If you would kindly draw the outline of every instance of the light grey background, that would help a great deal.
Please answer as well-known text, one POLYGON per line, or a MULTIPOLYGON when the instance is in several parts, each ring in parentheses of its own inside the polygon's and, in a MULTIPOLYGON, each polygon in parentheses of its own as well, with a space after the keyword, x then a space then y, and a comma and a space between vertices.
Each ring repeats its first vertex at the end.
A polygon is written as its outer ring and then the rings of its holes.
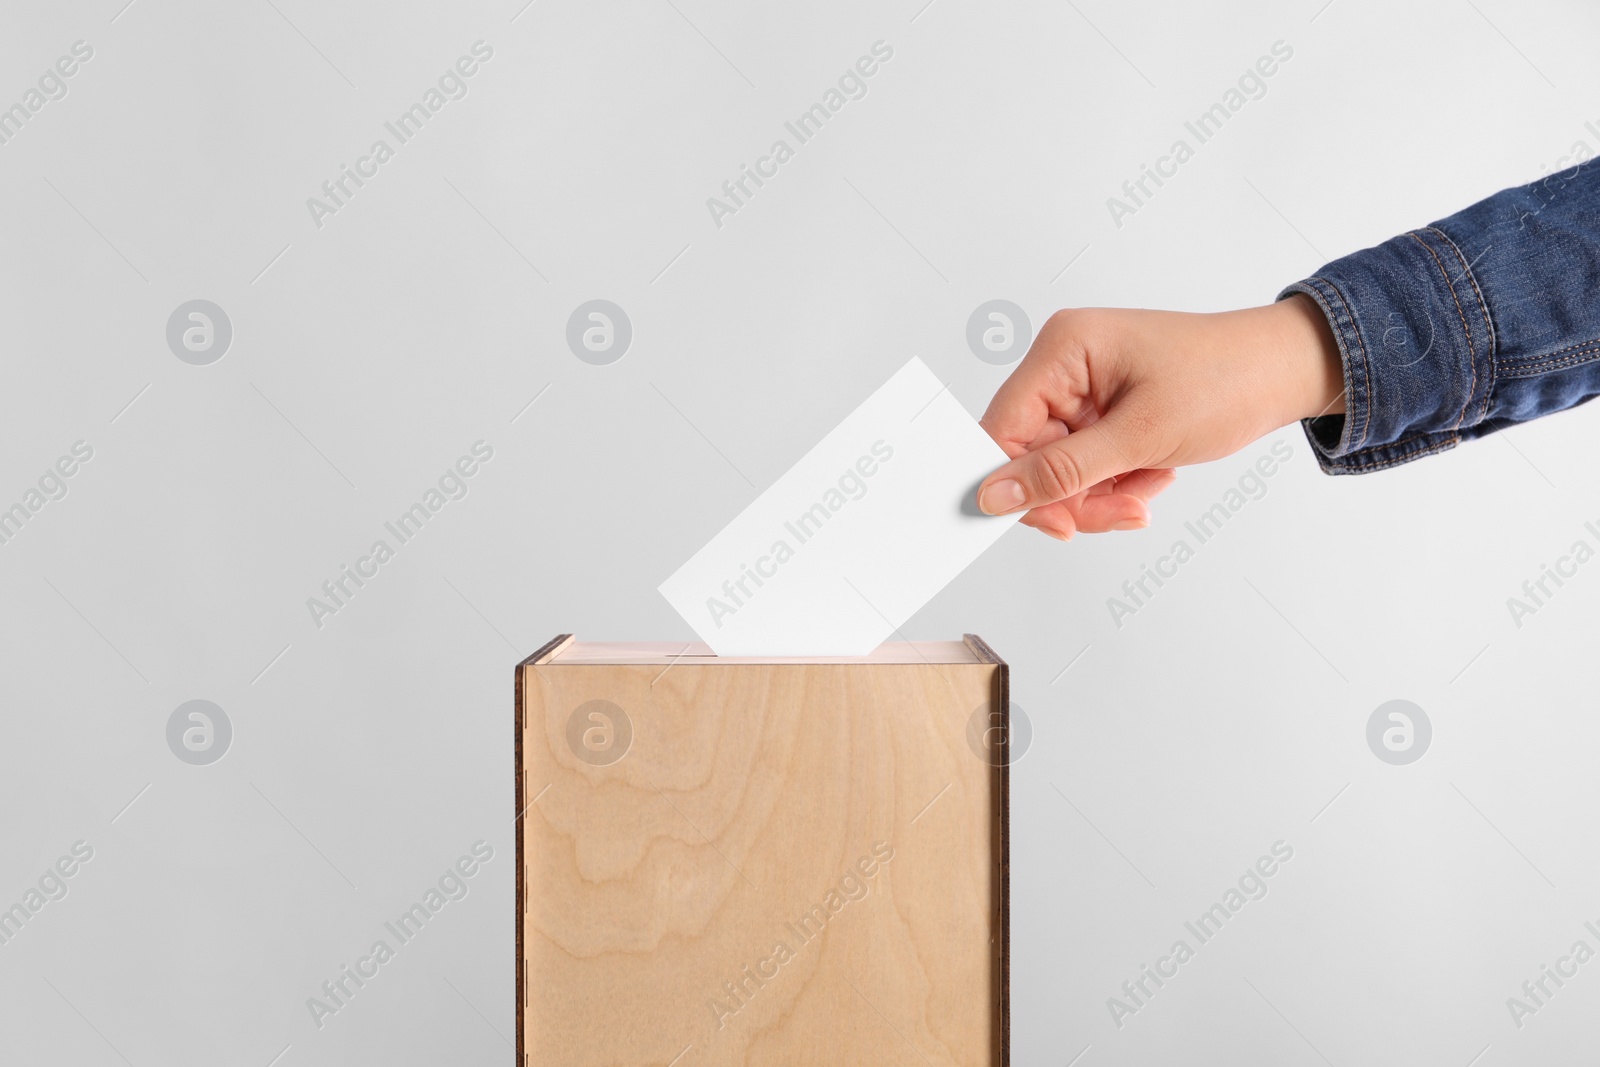
MULTIPOLYGON (((1062 305, 1138 305, 1203 310, 1259 303, 1325 261, 1553 168, 1580 141, 1600 150, 1595 9, 1568 2, 902 3, 515 0, 437 4, 101 0, 73 5, 8 3, 0 20, 0 104, 10 105, 80 39, 95 55, 0 151, 1 506, 11 506, 80 439, 94 455, 0 552, 4 716, 0 758, 0 908, 18 901, 80 839, 95 854, 0 952, 0 1060, 89 1064, 507 1063, 513 1026, 511 664, 558 631, 614 641, 690 638, 654 587, 912 354, 924 358, 975 415, 1007 372, 968 351, 966 319, 985 300, 1013 300, 1038 324, 1062 305), (319 1030, 305 1002, 479 839, 495 849, 469 889, 319 1030), (319 629, 305 604, 479 439, 495 452, 454 500, 319 629), (881 39, 894 57, 738 214, 715 226, 705 203, 881 39), (1280 39, 1294 58, 1135 215, 1116 227, 1105 203, 1280 39), (305 205, 479 39, 495 50, 455 99, 319 229, 305 205), (213 300, 232 320, 231 349, 207 367, 180 362, 165 343, 168 315, 191 299, 213 300), (624 359, 594 367, 566 349, 567 316, 593 298, 624 307, 634 331, 624 359), (190 699, 215 701, 234 727, 224 759, 194 767, 167 749, 167 717, 190 699)), ((1505 1003, 1600 919, 1593 657, 1600 565, 1586 568, 1518 629, 1505 603, 1600 518, 1592 467, 1600 413, 1584 409, 1377 476, 1324 478, 1296 428, 1280 433, 1293 457, 1148 605, 1117 628, 1105 603, 1226 491, 1271 442, 1180 477, 1147 531, 1059 543, 1018 527, 912 621, 913 638, 982 633, 1009 662, 1035 737, 1013 778, 1014 1028, 1017 1064, 1530 1064, 1569 1061, 1595 1041, 1600 962, 1590 962, 1519 1029, 1505 1003), (1116 1027, 1106 1002, 1280 839, 1295 856, 1143 1009, 1116 1027), (1367 717, 1392 698, 1425 708, 1434 736, 1423 760, 1393 767, 1367 749, 1367 717)))

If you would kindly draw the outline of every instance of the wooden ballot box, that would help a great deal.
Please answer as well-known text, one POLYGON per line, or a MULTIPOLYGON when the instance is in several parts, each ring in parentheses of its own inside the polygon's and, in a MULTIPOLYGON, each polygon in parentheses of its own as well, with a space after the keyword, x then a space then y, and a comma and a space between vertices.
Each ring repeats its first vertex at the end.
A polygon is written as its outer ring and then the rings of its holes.
POLYGON ((1008 1061, 1008 668, 982 639, 888 644, 859 658, 735 658, 714 656, 705 646, 588 644, 563 634, 516 667, 517 1061, 525 1067, 703 1067, 707 1065, 1004 1067, 1008 1061))

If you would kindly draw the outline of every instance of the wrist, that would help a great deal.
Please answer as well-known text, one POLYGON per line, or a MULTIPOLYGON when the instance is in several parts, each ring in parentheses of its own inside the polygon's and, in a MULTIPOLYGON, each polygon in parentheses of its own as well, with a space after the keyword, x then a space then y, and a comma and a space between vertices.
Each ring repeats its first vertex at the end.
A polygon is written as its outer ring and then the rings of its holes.
POLYGON ((1274 360, 1283 386, 1282 424, 1307 418, 1345 413, 1345 389, 1342 358, 1332 331, 1320 307, 1309 297, 1296 293, 1264 309, 1271 311, 1278 327, 1274 332, 1268 357, 1274 360))

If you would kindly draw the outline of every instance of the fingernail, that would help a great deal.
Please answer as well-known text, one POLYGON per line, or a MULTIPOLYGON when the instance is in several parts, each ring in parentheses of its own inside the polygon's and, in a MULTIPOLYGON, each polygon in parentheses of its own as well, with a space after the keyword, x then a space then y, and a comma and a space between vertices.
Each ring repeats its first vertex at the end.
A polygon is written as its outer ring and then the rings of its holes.
POLYGON ((1020 482, 1008 479, 991 484, 982 490, 978 501, 980 509, 989 515, 999 515, 1010 511, 1020 506, 1025 501, 1025 492, 1020 482))
POLYGON ((1131 531, 1146 528, 1148 524, 1147 520, 1134 518, 1118 520, 1116 523, 1112 524, 1111 529, 1115 531, 1131 531))

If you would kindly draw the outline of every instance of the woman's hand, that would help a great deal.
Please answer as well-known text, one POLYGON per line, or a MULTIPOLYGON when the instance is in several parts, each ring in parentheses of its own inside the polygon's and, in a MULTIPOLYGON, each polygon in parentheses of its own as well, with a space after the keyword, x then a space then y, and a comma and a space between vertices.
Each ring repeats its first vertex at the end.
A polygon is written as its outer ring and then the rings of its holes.
POLYGON ((980 422, 1012 460, 982 482, 978 506, 991 515, 1027 510, 1023 522, 1065 541, 1077 532, 1139 529, 1150 524, 1149 501, 1175 479, 1174 467, 1222 458, 1291 421, 1343 411, 1342 365, 1333 336, 1318 306, 1299 294, 1269 306, 1214 314, 1115 309, 1064 310, 1052 315, 1013 374, 1000 388, 980 422))

